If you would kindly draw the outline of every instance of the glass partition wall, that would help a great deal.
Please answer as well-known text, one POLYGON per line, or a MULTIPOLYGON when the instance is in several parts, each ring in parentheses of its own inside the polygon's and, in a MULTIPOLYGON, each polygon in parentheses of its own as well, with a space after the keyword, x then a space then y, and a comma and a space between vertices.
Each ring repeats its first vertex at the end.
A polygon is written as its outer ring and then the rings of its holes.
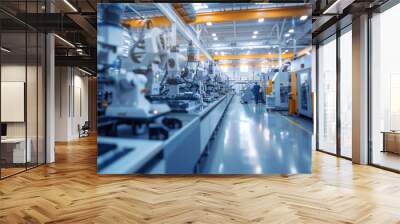
POLYGON ((318 73, 317 90, 318 95, 317 98, 317 150, 349 159, 352 157, 352 123, 352 27, 349 25, 332 36, 321 42, 318 46, 317 75, 318 73))
POLYGON ((318 113, 318 134, 317 132, 318 149, 334 154, 336 154, 337 144, 336 106, 337 89, 336 84, 337 79, 336 62, 336 36, 334 36, 319 45, 318 52, 318 113))
POLYGON ((2 179, 15 174, 45 163, 45 71, 44 67, 45 63, 45 35, 26 24, 20 21, 16 17, 20 17, 27 14, 23 12, 34 13, 43 10, 39 1, 30 2, 26 1, 14 1, 12 5, 9 1, 0 2, 0 45, 1 49, 0 64, 0 79, 1 83, 0 88, 1 92, 0 103, 1 138, 0 151, 0 178, 2 179), (8 9, 14 8, 18 11, 15 17, 11 14, 7 13, 3 6, 8 9))
POLYGON ((398 52, 400 52, 400 45, 398 41, 400 38, 400 32, 392 27, 398 27, 398 21, 400 21, 400 3, 391 8, 378 14, 373 15, 371 19, 371 52, 370 107, 370 138, 371 142, 370 157, 370 162, 374 165, 400 172, 400 102, 399 98, 400 94, 400 72, 398 56, 398 52))
POLYGON ((351 26, 349 26, 343 30, 340 39, 340 76, 340 140, 340 155, 348 158, 352 158, 352 31, 351 26))

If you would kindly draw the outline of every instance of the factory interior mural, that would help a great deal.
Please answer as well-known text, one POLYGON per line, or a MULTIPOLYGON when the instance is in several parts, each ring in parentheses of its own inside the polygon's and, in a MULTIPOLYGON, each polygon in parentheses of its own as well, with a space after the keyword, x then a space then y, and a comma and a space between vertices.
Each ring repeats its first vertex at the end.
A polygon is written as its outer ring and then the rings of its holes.
MULTIPOLYGON (((291 3, 262 4, 238 3, 182 3, 184 14, 174 13, 180 11, 171 4, 155 3, 106 3, 97 5, 97 75, 97 145, 97 173, 102 174, 290 174, 311 172, 311 153, 314 122, 316 79, 311 67, 313 58, 311 43, 311 6, 307 4, 291 3), (235 15, 243 10, 252 11, 262 10, 265 14, 256 18, 235 15), (285 10, 286 6, 291 8, 292 15, 268 13, 268 10, 285 10)), ((326 100, 325 107, 329 117, 330 100, 326 100)), ((325 126, 322 132, 330 133, 330 126, 325 126)), ((321 96, 329 99, 330 94, 321 96)))

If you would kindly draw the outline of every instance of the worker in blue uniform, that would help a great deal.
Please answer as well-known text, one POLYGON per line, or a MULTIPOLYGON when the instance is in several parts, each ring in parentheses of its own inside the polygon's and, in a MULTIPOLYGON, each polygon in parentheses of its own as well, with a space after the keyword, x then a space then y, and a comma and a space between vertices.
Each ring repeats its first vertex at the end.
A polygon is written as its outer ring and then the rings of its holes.
POLYGON ((255 84, 253 87, 253 92, 255 100, 255 103, 258 104, 259 100, 260 90, 260 86, 256 81, 255 84))

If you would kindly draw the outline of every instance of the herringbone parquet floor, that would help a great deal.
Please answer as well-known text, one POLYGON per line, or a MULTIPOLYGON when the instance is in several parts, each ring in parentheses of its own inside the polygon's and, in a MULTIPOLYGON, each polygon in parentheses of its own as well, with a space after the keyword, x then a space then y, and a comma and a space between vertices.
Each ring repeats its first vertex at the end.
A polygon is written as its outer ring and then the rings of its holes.
POLYGON ((313 153, 313 175, 275 176, 160 176, 155 177, 135 176, 101 176, 96 174, 96 145, 94 137, 80 141, 57 145, 57 163, 40 167, 7 179, 0 181, 0 223, 166 223, 170 224, 187 223, 341 223, 400 223, 400 175, 367 166, 352 165, 351 162, 318 152, 313 153))

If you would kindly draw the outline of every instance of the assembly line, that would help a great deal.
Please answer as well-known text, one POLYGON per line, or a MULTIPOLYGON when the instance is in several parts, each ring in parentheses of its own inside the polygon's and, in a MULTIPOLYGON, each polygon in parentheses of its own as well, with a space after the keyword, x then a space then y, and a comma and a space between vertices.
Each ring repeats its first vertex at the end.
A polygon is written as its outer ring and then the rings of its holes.
POLYGON ((201 50, 194 40, 187 40, 185 45, 179 44, 177 40, 182 33, 174 23, 169 27, 158 27, 153 25, 151 19, 143 19, 143 25, 139 28, 134 28, 124 25, 124 14, 130 4, 101 4, 99 8, 98 39, 98 117, 97 132, 98 150, 97 171, 102 174, 127 174, 131 173, 164 174, 223 173, 233 174, 246 173, 284 173, 309 172, 312 125, 302 126, 302 122, 286 117, 290 115, 303 116, 306 123, 311 123, 312 111, 311 68, 303 68, 297 72, 292 71, 294 60, 280 60, 280 65, 256 74, 257 79, 233 80, 228 72, 224 72, 218 62, 201 50))

